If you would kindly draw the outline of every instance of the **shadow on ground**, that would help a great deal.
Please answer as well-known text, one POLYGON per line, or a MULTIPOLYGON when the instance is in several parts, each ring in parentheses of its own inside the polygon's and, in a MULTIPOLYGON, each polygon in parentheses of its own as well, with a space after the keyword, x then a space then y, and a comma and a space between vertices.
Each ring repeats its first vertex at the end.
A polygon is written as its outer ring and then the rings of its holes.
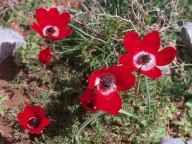
POLYGON ((12 143, 8 142, 0 133, 0 144, 10 144, 12 143))
POLYGON ((6 58, 0 65, 0 80, 4 80, 9 81, 13 80, 16 76, 18 72, 18 69, 16 64, 15 64, 13 56, 10 56, 6 58))

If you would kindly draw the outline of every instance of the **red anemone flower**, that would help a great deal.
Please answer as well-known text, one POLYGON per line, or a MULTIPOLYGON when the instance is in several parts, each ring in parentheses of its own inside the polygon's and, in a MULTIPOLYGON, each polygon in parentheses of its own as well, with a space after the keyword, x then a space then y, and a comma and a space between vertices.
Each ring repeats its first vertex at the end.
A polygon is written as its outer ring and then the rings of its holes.
POLYGON ((88 78, 89 84, 89 88, 93 90, 94 89, 96 88, 96 105, 98 105, 102 111, 108 112, 109 114, 116 115, 118 112, 122 107, 122 102, 121 98, 117 92, 116 91, 116 90, 123 91, 129 90, 134 84, 135 82, 135 76, 132 74, 131 73, 127 67, 121 66, 114 66, 107 68, 103 68, 99 70, 94 71, 88 78))
POLYGON ((152 32, 144 36, 144 37, 141 42, 140 39, 138 35, 134 32, 129 32, 125 35, 124 40, 124 46, 128 54, 121 55, 118 61, 122 63, 123 65, 128 66, 131 70, 136 71, 136 70, 147 76, 151 78, 158 78, 162 75, 161 70, 156 66, 163 66, 171 63, 174 59, 176 57, 177 51, 175 48, 171 47, 167 47, 162 50, 159 51, 160 45, 160 39, 159 35, 157 31, 152 31, 152 32))
POLYGON ((29 105, 25 107, 24 112, 20 112, 18 115, 18 119, 20 124, 25 128, 29 129, 32 132, 36 134, 40 134, 42 131, 42 130, 44 127, 49 125, 50 123, 50 121, 47 117, 46 119, 46 115, 43 108, 39 106, 37 107, 29 106, 29 105))
POLYGON ((57 8, 52 8, 48 10, 47 10, 43 8, 40 8, 36 10, 36 17, 37 23, 32 23, 31 27, 34 31, 38 32, 41 36, 47 37, 51 39, 54 39, 59 40, 64 38, 71 34, 72 30, 72 28, 66 28, 66 27, 70 21, 70 14, 67 12, 63 12, 65 13, 60 14, 57 8))
POLYGON ((84 96, 80 96, 80 100, 83 106, 86 110, 90 110, 90 111, 94 112, 99 110, 99 108, 100 107, 96 106, 96 97, 94 93, 94 91, 89 88, 88 87, 85 91, 84 96))
POLYGON ((45 64, 49 63, 51 59, 51 55, 50 48, 49 49, 48 47, 40 51, 39 56, 38 54, 39 60, 40 62, 44 64, 45 64))

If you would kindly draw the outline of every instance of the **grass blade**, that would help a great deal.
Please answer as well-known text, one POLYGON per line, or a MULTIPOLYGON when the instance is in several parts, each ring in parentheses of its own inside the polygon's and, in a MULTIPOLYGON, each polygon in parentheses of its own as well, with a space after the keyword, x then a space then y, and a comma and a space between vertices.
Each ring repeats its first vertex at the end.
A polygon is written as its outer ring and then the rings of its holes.
POLYGON ((102 111, 100 111, 98 112, 84 122, 80 127, 75 136, 75 140, 76 140, 78 144, 80 143, 79 138, 79 136, 82 131, 87 125, 100 116, 106 113, 102 111))
POLYGON ((127 115, 134 118, 139 120, 139 117, 135 114, 127 111, 123 109, 120 109, 119 112, 127 115))

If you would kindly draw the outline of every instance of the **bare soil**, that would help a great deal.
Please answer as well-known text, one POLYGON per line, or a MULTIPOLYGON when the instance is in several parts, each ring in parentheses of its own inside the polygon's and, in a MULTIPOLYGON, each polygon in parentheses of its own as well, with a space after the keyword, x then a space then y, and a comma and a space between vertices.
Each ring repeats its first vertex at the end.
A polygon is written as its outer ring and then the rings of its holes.
MULTIPOLYGON (((9 110, 10 109, 14 107, 17 107, 22 104, 27 103, 28 101, 27 97, 26 97, 21 93, 15 93, 15 92, 10 90, 9 87, 9 82, 15 78, 19 72, 19 71, 16 64, 14 62, 14 58, 11 56, 8 57, 8 58, 3 61, 0 65, 0 92, 1 96, 7 96, 10 98, 4 102, 3 105, 3 106, 7 106, 9 110)), ((12 127, 13 123, 6 123, 4 122, 2 117, 0 117, 0 144, 5 144, 10 143, 6 140, 12 138, 12 127)))

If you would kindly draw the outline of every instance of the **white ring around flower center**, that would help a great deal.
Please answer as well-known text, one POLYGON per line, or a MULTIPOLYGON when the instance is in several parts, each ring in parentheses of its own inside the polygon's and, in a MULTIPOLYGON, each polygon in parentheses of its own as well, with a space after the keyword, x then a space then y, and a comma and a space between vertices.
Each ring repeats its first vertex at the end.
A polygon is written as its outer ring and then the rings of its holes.
POLYGON ((95 87, 96 85, 98 89, 102 94, 106 95, 104 94, 108 94, 116 90, 117 86, 116 85, 116 80, 114 75, 110 73, 104 73, 100 75, 96 78, 95 83, 95 87), (105 88, 101 83, 102 79, 104 79, 105 78, 110 78, 112 80, 111 85, 109 88, 105 88))
MULTIPOLYGON (((29 128, 34 129, 34 127, 32 127, 28 124, 27 124, 29 128)), ((32 117, 27 121, 29 121, 34 118, 35 118, 37 117, 32 117)))
POLYGON ((49 26, 51 25, 47 26, 43 29, 43 34, 44 36, 51 35, 57 37, 59 34, 59 29, 55 26, 49 26), (47 29, 50 29, 48 28, 52 28, 56 31, 52 34, 47 34, 47 29))
POLYGON ((140 67, 142 71, 143 70, 146 71, 151 69, 156 66, 156 60, 154 55, 150 53, 142 51, 143 52, 140 52, 133 57, 133 61, 134 65, 139 69, 140 67), (137 61, 140 56, 142 56, 143 55, 149 55, 150 57, 150 58, 149 62, 144 65, 140 64, 137 64, 137 61))

